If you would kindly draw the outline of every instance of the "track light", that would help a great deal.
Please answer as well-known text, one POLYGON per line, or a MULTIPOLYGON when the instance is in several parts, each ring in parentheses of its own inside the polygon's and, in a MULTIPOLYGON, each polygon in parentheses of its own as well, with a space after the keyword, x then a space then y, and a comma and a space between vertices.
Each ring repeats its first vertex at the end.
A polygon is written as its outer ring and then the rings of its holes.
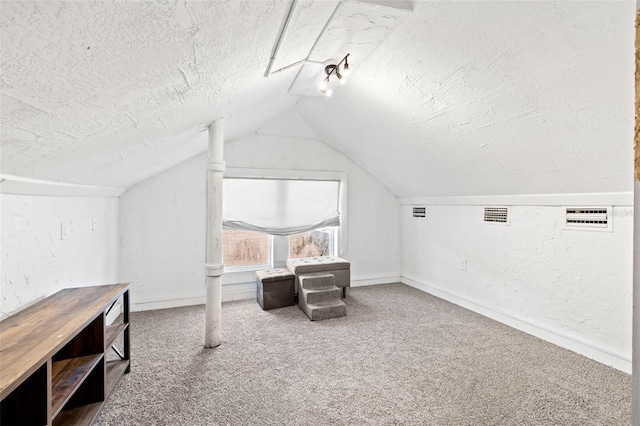
POLYGON ((324 69, 326 76, 320 83, 320 91, 327 96, 331 96, 332 92, 331 89, 328 88, 330 84, 330 78, 332 74, 336 76, 340 82, 341 85, 345 84, 347 75, 349 74, 349 68, 348 59, 349 53, 343 59, 339 61, 333 60, 328 61, 324 63, 324 69))

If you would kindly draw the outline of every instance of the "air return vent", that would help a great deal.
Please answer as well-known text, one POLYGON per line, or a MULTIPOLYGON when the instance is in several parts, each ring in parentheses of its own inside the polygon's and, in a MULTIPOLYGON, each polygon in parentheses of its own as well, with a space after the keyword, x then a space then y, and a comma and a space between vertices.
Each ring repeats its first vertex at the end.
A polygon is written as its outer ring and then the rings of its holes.
POLYGON ((509 223, 509 211, 508 207, 484 207, 484 213, 483 222, 491 224, 501 224, 505 225, 509 223))
POLYGON ((424 206, 413 206, 412 209, 412 217, 418 219, 426 219, 426 207, 424 206))
POLYGON ((604 230, 609 230, 611 227, 611 219, 610 217, 611 207, 565 207, 565 227, 568 229, 581 229, 604 230))

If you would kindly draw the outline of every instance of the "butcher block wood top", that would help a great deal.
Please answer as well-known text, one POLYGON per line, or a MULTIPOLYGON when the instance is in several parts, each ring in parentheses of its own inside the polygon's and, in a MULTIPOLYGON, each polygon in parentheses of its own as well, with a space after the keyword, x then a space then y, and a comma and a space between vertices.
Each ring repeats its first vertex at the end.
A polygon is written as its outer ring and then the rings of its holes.
POLYGON ((104 311, 128 289, 130 283, 64 289, 0 322, 0 399, 3 399, 25 379, 75 336, 81 330, 104 311))

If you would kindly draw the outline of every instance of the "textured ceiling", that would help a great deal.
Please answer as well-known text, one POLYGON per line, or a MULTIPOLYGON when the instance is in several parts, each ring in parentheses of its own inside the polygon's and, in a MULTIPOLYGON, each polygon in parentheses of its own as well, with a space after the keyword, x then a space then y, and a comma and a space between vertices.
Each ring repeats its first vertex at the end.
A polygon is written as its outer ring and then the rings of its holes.
POLYGON ((379 177, 400 197, 435 195, 464 195, 626 191, 632 187, 634 32, 635 2, 443 2, 299 0, 274 65, 274 71, 306 57, 342 56, 347 48, 361 54, 349 56, 355 71, 350 81, 331 98, 300 96, 299 84, 310 84, 306 71, 295 68, 263 77, 276 37, 289 8, 290 1, 187 1, 175 2, 14 2, 0 1, 1 173, 74 183, 126 187, 207 149, 204 127, 217 117, 226 116, 226 140, 248 134, 294 107, 322 139, 379 177))
POLYGON ((634 112, 634 31, 635 3, 628 2, 418 2, 414 11, 359 69, 356 76, 327 103, 308 98, 299 100, 297 107, 319 136, 382 179, 400 197, 455 195, 493 195, 632 191, 632 172, 634 112))
POLYGON ((227 137, 234 138, 250 132, 274 116, 292 107, 297 99, 286 94, 291 77, 277 75, 267 80, 263 78, 264 69, 288 4, 280 1, 130 2, 65 1, 61 2, 4 2, 0 3, 2 47, 1 107, 2 115, 2 172, 67 182, 113 186, 126 186, 207 149, 204 127, 219 116, 228 116, 227 137))

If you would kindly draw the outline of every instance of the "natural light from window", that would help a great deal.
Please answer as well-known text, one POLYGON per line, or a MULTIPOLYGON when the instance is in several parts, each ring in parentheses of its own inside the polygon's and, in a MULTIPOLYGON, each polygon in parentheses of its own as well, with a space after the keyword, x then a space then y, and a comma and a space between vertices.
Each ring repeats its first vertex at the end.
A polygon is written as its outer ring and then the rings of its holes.
POLYGON ((223 260, 225 267, 238 268, 266 266, 270 266, 271 260, 271 244, 269 235, 255 232, 230 229, 223 229, 223 260))
POLYGON ((317 257, 320 256, 329 256, 333 255, 334 237, 334 228, 324 228, 299 234, 289 235, 289 258, 317 257))

